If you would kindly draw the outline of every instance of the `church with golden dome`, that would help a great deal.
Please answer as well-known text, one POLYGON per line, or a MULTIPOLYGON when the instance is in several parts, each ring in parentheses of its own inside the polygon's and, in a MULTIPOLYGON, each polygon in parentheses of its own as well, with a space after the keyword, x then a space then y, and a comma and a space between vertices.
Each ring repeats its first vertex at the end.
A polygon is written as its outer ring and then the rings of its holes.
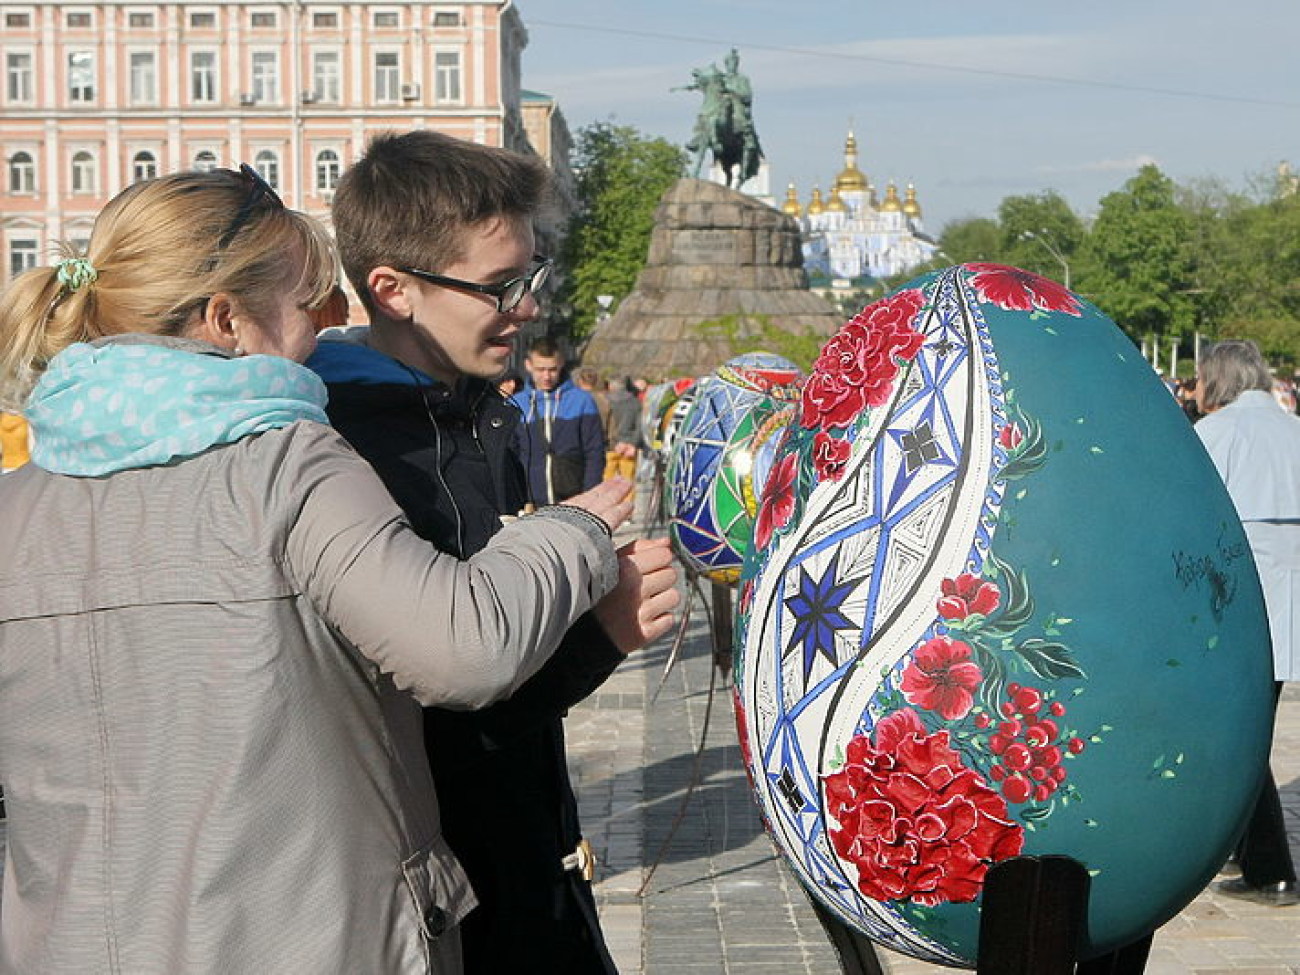
POLYGON ((865 174, 858 167, 858 149, 855 134, 850 130, 845 141, 845 166, 831 184, 825 199, 819 186, 814 187, 806 208, 801 204, 796 186, 790 183, 781 210, 798 220, 802 234, 805 269, 814 285, 821 283, 860 282, 866 278, 881 279, 909 271, 933 258, 939 246, 925 234, 915 188, 909 184, 902 199, 894 182, 888 182, 883 201, 865 174))

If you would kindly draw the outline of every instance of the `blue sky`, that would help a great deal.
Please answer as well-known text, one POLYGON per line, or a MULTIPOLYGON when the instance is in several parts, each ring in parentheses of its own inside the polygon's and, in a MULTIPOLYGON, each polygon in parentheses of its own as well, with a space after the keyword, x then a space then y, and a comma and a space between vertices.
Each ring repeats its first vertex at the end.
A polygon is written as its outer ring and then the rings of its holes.
POLYGON ((841 167, 844 135, 851 121, 861 150, 859 165, 883 193, 886 182, 915 183, 931 234, 953 219, 993 215, 1004 196, 1055 189, 1084 217, 1147 161, 1181 182, 1212 176, 1240 190, 1288 159, 1300 171, 1300 0, 1073 0, 916 0, 888 5, 864 0, 517 0, 531 39, 523 57, 523 85, 556 96, 573 131, 595 120, 613 120, 680 143, 688 139, 699 103, 697 93, 669 91, 690 79, 690 68, 720 61, 734 44, 755 89, 754 114, 778 200, 793 180, 805 205, 813 183, 827 187, 841 167))

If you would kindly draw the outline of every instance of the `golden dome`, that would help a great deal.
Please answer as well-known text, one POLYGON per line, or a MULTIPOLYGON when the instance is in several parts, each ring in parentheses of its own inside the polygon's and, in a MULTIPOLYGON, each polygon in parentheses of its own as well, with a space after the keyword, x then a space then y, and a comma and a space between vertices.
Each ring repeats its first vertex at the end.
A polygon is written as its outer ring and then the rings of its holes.
POLYGON ((887 185, 886 196, 879 209, 883 212, 898 212, 902 210, 902 204, 898 196, 896 185, 892 181, 887 185))
POLYGON ((841 192, 861 192, 866 190, 868 185, 867 177, 857 168, 857 144, 854 134, 851 129, 846 137, 845 148, 845 167, 836 178, 833 187, 841 192))
POLYGON ((791 182, 788 186, 786 198, 781 207, 782 212, 796 218, 802 216, 803 211, 798 199, 795 183, 791 182))
POLYGON ((914 185, 909 182, 906 193, 906 197, 902 205, 902 209, 903 213, 912 218, 920 218, 922 214, 920 205, 916 198, 916 191, 914 185))
POLYGON ((814 187, 812 193, 812 197, 806 212, 808 216, 818 215, 824 212, 825 208, 822 201, 820 187, 814 187))
POLYGON ((841 197, 839 187, 833 186, 825 208, 827 211, 840 212, 847 212, 848 209, 841 197))

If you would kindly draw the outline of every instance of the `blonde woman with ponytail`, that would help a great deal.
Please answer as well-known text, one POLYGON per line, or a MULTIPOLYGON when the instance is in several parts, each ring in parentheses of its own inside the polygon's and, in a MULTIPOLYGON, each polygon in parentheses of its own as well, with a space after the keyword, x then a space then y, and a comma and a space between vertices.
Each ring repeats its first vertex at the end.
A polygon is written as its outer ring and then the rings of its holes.
POLYGON ((637 621, 648 592, 645 581, 620 575, 609 532, 629 515, 621 485, 608 485, 505 527, 484 551, 464 563, 438 553, 413 533, 371 469, 324 423, 324 386, 300 363, 315 346, 314 320, 337 296, 334 254, 321 226, 283 204, 252 169, 177 174, 136 184, 111 201, 97 220, 87 249, 20 275, 0 298, 0 381, 36 431, 32 462, 0 481, 0 776, 9 818, 0 912, 0 971, 13 975, 76 973, 458 973, 458 920, 475 905, 473 895, 440 835, 437 806, 421 741, 420 704, 472 709, 507 695, 542 665, 572 621, 603 597, 637 621))

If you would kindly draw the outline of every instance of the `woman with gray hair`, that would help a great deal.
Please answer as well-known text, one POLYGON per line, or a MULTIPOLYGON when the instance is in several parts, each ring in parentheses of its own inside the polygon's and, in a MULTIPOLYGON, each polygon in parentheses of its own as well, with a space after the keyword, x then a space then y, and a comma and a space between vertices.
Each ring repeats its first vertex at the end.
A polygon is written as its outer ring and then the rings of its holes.
MULTIPOLYGON (((1202 355, 1198 368, 1197 403, 1204 416, 1195 426, 1235 504, 1254 555, 1263 588, 1273 646, 1276 685, 1275 706, 1284 682, 1300 677, 1300 531, 1300 419, 1282 409, 1272 395, 1273 378, 1254 342, 1233 340, 1218 343, 1202 355)), ((1274 779, 1269 772, 1237 853, 1243 876, 1220 882, 1218 892, 1276 906, 1300 904, 1282 809, 1274 779)))

